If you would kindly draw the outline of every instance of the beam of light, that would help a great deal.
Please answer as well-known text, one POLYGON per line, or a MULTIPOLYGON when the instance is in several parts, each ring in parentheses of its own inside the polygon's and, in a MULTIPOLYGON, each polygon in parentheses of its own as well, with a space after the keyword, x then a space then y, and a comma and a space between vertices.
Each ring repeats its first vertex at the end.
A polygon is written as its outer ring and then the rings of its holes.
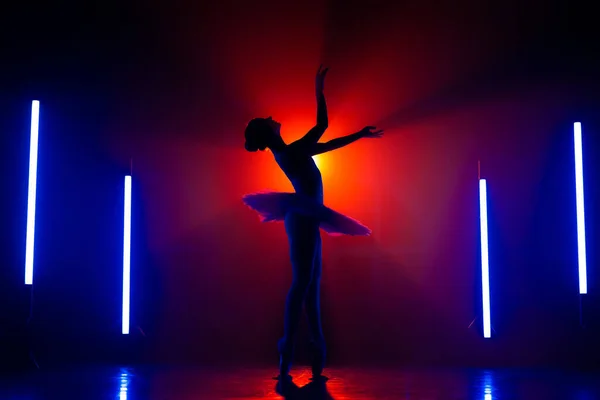
POLYGON ((483 322, 484 338, 491 338, 490 301, 489 278, 488 236, 487 205, 487 188, 485 179, 480 179, 479 183, 480 193, 480 219, 481 241, 481 257, 482 279, 482 294, 483 316, 483 322))
POLYGON ((27 220, 26 243, 25 272, 25 285, 32 285, 33 280, 34 237, 35 229, 36 194, 37 174, 38 140, 39 122, 39 113, 40 105, 39 101, 35 100, 32 103, 30 134, 30 153, 28 199, 27 220))
POLYGON ((129 334, 130 316, 130 262, 131 242, 131 197, 132 185, 131 176, 125 176, 124 216, 124 231, 123 254, 123 288, 122 311, 122 334, 129 334))
POLYGON ((574 124, 574 141, 575 163, 576 187, 576 199, 577 221, 578 249, 579 286, 579 290, 580 294, 587 294, 587 276, 585 230, 584 203, 583 169, 582 150, 582 129, 580 121, 574 124))

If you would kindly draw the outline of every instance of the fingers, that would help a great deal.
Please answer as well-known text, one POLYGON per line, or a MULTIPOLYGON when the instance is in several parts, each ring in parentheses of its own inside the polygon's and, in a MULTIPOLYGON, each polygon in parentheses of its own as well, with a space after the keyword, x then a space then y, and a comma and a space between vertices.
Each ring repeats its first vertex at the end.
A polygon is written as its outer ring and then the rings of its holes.
POLYGON ((320 65, 317 72, 317 76, 324 78, 326 74, 329 69, 327 66, 324 70, 323 68, 323 64, 320 64, 320 65))
POLYGON ((374 126, 368 126, 363 129, 363 131, 365 131, 364 137, 369 138, 381 139, 383 135, 384 130, 380 129, 375 131, 374 132, 375 128, 374 126))

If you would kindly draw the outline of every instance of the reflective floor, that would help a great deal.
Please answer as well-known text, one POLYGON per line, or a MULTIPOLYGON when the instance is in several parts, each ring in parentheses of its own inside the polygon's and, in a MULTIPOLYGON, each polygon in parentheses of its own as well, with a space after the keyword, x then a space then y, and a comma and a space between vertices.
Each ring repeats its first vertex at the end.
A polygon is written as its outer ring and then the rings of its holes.
POLYGON ((583 400, 600 399, 600 373, 547 370, 512 369, 498 370, 453 370, 333 368, 326 371, 330 381, 323 383, 311 382, 309 369, 293 369, 293 383, 281 388, 273 378, 275 370, 258 368, 242 369, 176 368, 144 367, 127 368, 111 367, 84 367, 51 371, 41 370, 18 376, 4 377, 0 380, 0 399, 28 400, 49 399, 118 399, 122 400, 153 399, 167 400, 214 399, 407 399, 415 400, 458 399, 502 400, 509 399, 538 399, 583 400))

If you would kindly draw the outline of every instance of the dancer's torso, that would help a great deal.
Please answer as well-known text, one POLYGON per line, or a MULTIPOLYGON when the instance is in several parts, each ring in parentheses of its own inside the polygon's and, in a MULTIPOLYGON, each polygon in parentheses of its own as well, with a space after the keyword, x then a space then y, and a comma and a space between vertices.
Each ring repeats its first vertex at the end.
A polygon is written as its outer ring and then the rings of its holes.
POLYGON ((321 174, 312 157, 302 150, 295 144, 289 144, 285 149, 280 152, 274 153, 276 161, 282 170, 291 182, 296 192, 296 193, 307 196, 321 203, 323 202, 323 187, 321 174))

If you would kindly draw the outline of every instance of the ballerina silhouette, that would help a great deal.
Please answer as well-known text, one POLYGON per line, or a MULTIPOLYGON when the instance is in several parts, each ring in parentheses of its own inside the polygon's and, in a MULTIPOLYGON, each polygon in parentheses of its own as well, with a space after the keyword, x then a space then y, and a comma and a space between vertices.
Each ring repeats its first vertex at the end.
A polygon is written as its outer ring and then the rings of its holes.
POLYGON ((372 126, 368 126, 353 134, 335 139, 325 143, 318 143, 328 126, 327 108, 324 93, 324 81, 328 68, 323 69, 321 65, 316 75, 317 123, 303 138, 287 145, 280 136, 281 124, 270 117, 253 119, 248 124, 245 131, 245 149, 251 151, 270 149, 277 163, 294 187, 295 193, 263 192, 245 195, 242 201, 249 207, 258 212, 262 222, 283 221, 288 239, 293 275, 292 284, 286 299, 284 335, 277 344, 280 356, 279 379, 288 378, 293 358, 294 342, 304 302, 310 330, 312 355, 311 360, 313 377, 317 378, 321 376, 325 362, 326 348, 322 330, 320 312, 321 244, 320 228, 332 235, 354 235, 369 236, 371 230, 359 222, 323 205, 323 187, 321 174, 311 156, 341 148, 362 138, 381 138, 384 132, 372 126))

